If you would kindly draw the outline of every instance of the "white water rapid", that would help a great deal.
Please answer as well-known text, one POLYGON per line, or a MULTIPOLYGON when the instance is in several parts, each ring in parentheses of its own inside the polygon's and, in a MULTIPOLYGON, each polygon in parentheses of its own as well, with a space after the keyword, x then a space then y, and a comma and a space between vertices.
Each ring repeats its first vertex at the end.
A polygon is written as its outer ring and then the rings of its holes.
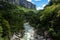
POLYGON ((21 35, 17 35, 15 33, 11 39, 12 40, 34 40, 34 29, 30 24, 29 26, 29 22, 25 22, 27 23, 24 23, 25 32, 23 38, 21 38, 17 37, 21 35))
POLYGON ((24 22, 25 34, 23 38, 25 40, 34 40, 34 28, 29 25, 29 22, 25 23, 24 22))
MULTIPOLYGON (((37 35, 34 29, 29 23, 30 22, 28 22, 24 23, 24 25, 25 31, 23 37, 21 39, 21 33, 18 33, 18 35, 16 35, 15 32, 11 39, 12 40, 46 40, 44 37, 44 36, 37 35)), ((49 40, 50 40, 50 38, 46 39, 49 40)))

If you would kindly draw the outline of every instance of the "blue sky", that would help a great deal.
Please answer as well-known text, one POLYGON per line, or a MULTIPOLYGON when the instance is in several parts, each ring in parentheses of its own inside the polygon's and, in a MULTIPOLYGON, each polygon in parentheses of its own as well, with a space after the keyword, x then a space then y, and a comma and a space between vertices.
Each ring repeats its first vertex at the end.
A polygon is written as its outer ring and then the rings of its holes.
POLYGON ((48 4, 50 0, 26 0, 30 2, 31 2, 36 5, 36 9, 39 10, 45 9, 43 8, 48 4))

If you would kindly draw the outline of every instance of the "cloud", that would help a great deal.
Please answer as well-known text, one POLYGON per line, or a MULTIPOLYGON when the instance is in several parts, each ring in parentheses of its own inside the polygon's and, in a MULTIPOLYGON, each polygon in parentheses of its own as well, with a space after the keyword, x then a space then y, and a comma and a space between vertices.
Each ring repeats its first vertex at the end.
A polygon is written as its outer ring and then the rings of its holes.
POLYGON ((31 2, 34 4, 35 4, 35 2, 31 2))
POLYGON ((32 2, 32 0, 28 0, 26 1, 32 2))
MULTIPOLYGON (((32 0, 28 0, 26 1, 32 2, 32 0)), ((34 0, 37 1, 42 1, 40 0, 34 0)))
POLYGON ((36 9, 39 10, 43 10, 45 8, 41 7, 37 7, 36 9))
POLYGON ((47 1, 49 2, 50 0, 47 1))
POLYGON ((42 1, 40 0, 34 0, 37 1, 42 1))
POLYGON ((42 7, 44 7, 48 4, 43 4, 42 7))
POLYGON ((38 7, 35 9, 39 10, 43 10, 44 8, 47 4, 43 4, 42 7, 38 7))

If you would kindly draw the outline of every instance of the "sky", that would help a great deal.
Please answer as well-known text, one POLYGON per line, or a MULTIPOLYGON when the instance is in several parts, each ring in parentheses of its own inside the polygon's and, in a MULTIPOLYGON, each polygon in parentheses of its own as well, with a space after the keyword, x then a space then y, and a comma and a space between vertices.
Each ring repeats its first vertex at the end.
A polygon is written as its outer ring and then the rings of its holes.
POLYGON ((36 5, 36 9, 39 10, 45 9, 43 8, 48 4, 50 0, 26 0, 30 2, 31 2, 36 5))

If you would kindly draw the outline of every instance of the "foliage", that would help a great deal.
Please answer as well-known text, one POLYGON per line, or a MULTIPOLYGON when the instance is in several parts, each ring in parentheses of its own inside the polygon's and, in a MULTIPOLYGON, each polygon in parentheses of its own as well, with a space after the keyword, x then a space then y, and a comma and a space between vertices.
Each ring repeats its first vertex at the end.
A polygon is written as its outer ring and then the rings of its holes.
POLYGON ((41 10, 37 12, 36 10, 28 9, 24 8, 20 6, 16 6, 8 3, 9 2, 0 2, 0 5, 3 5, 1 6, 0 7, 0 34, 2 34, 0 37, 1 40, 5 39, 8 40, 9 40, 11 36, 12 36, 15 31, 16 33, 21 31, 24 30, 24 26, 23 28, 24 24, 23 26, 25 20, 28 21, 29 21, 30 25, 34 27, 37 31, 38 34, 42 35, 43 34, 44 36, 44 31, 48 31, 48 33, 49 37, 50 37, 54 40, 60 40, 60 1, 58 0, 51 0, 50 4, 46 6, 44 10, 41 10), (2 36, 2 37, 1 38, 1 36, 2 36))
MULTIPOLYGON (((2 40, 2 38, 6 40, 10 40, 10 39, 13 34, 13 33, 17 33, 23 30, 24 30, 23 23, 24 25, 24 20, 28 19, 26 17, 28 16, 29 17, 28 15, 33 16, 27 13, 31 10, 32 10, 32 14, 35 12, 31 9, 28 9, 18 6, 13 5, 8 3, 9 2, 1 2, 0 5, 3 5, 1 6, 0 7, 0 24, 2 28, 0 28, 1 29, 3 29, 1 35, 2 33, 1 38, 2 40), (27 16, 25 16, 26 14, 27 16)), ((30 20, 30 19, 29 18, 29 20, 30 20)), ((1 31, 1 30, 0 29, 0 31, 1 31)))
MULTIPOLYGON (((55 3, 57 4, 53 4, 49 6, 45 7, 45 9, 39 13, 41 14, 40 17, 40 26, 38 27, 40 31, 41 30, 43 34, 44 31, 48 31, 50 37, 54 40, 60 40, 60 36, 59 38, 60 34, 59 35, 60 31, 60 20, 59 22, 60 18, 60 10, 59 6, 60 8, 59 0, 52 0, 53 3, 55 3), (55 2, 53 2, 53 1, 54 1, 55 2)), ((39 32, 38 31, 38 33, 39 33, 39 32)))

